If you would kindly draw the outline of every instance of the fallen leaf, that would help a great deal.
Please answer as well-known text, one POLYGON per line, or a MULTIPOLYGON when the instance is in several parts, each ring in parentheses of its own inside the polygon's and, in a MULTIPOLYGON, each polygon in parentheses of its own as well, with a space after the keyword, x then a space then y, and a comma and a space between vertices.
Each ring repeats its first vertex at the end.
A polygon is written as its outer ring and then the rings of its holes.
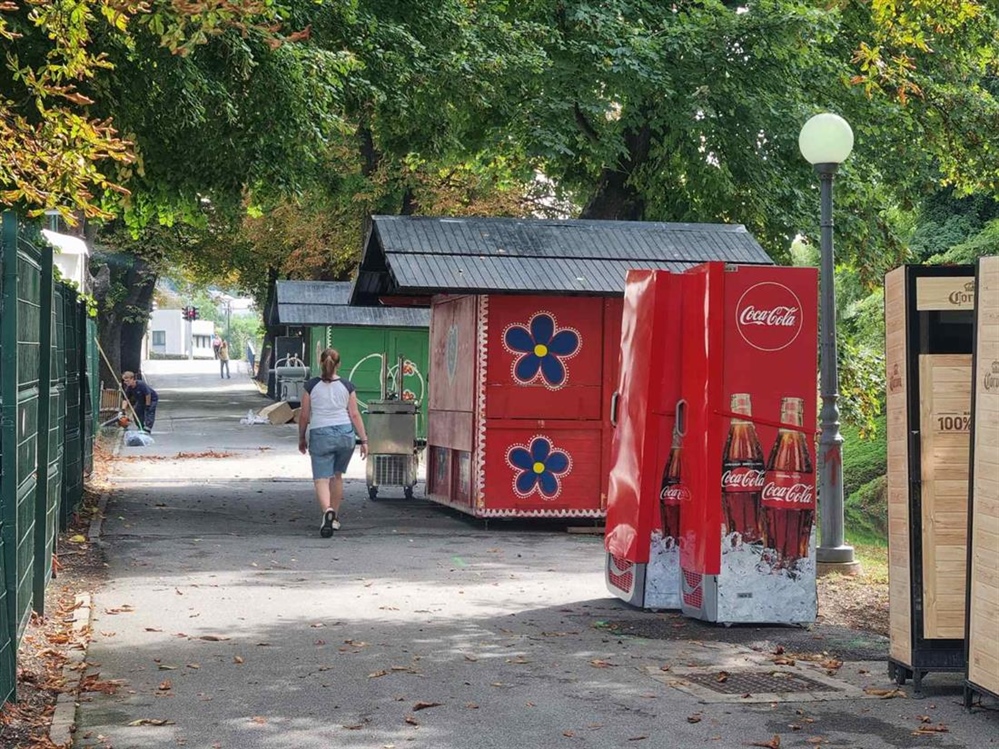
POLYGON ((168 671, 177 670, 177 667, 163 664, 159 664, 158 669, 159 670, 164 671, 168 671))
POLYGON ((367 678, 371 679, 372 678, 378 678, 387 675, 389 672, 386 670, 379 670, 368 675, 367 678))
POLYGON ((883 689, 871 687, 866 687, 864 690, 865 693, 873 696, 878 696, 884 699, 887 699, 899 697, 906 697, 905 693, 898 689, 883 689))
POLYGON ((687 717, 687 722, 693 724, 700 723, 703 717, 699 714, 694 714, 687 717))
POLYGON ((260 716, 254 716, 251 718, 251 722, 257 724, 266 724, 268 720, 264 717, 260 716))
POLYGON ((132 726, 160 726, 173 725, 175 722, 164 719, 155 719, 143 718, 132 721, 127 725, 132 726))
POLYGON ((238 665, 244 663, 244 659, 240 656, 239 657, 238 655, 233 657, 233 662, 238 665))
POLYGON ((465 654, 464 657, 466 661, 473 662, 475 662, 479 659, 473 655, 465 654))
POLYGON ((172 689, 172 684, 169 680, 165 680, 159 684, 158 689, 160 691, 168 691, 172 689))
POLYGON ((773 652, 774 655, 780 655, 784 654, 785 650, 783 646, 777 645, 773 652))
POLYGON ((479 709, 479 705, 475 703, 467 703, 465 708, 472 709, 479 709))
POLYGON ((608 661, 600 659, 594 659, 589 662, 593 667, 600 668, 607 668, 612 667, 616 664, 613 664, 608 661))
POLYGON ((670 671, 671 667, 669 664, 666 664, 660 667, 660 671, 666 672, 670 671))
POLYGON ((821 665, 823 668, 831 670, 836 670, 843 666, 843 660, 831 659, 822 662, 821 665))
POLYGON ((414 712, 442 705, 442 703, 434 702, 427 702, 421 701, 414 704, 413 708, 412 708, 414 712))
POLYGON ((347 730, 359 730, 363 728, 369 721, 368 719, 365 719, 360 722, 355 724, 344 724, 341 726, 347 730))
POLYGON ((795 660, 791 658, 783 656, 779 656, 779 657, 772 659, 775 665, 795 666, 795 660))
POLYGON ((628 738, 627 740, 630 741, 638 741, 645 740, 649 737, 645 735, 640 735, 642 736, 637 736, 628 738))
POLYGON ((949 728, 945 725, 939 724, 935 726, 925 725, 912 732, 912 735, 916 736, 923 735, 931 735, 949 732, 949 728))
POLYGON ((164 630, 157 628, 151 627, 147 627, 146 626, 145 631, 150 632, 161 632, 164 630))
POLYGON ((404 718, 406 723, 414 726, 420 725, 413 715, 408 715, 404 718))
POLYGON ((575 736, 574 732, 570 730, 565 730, 567 731, 563 731, 563 736, 571 738, 575 736))
POLYGON ((203 635, 198 637, 194 639, 200 639, 206 641, 217 642, 226 641, 230 639, 229 637, 214 635, 203 635))
POLYGON ((724 683, 728 680, 729 676, 728 672, 721 671, 716 677, 716 681, 720 683, 724 683))
POLYGON ((88 540, 81 534, 77 534, 70 537, 69 541, 73 543, 84 543, 88 540))
POLYGON ((517 665, 521 665, 528 664, 531 662, 522 656, 518 656, 514 658, 510 658, 506 659, 506 662, 512 664, 517 665))
POLYGON ((781 740, 779 735, 774 735, 770 741, 766 742, 753 742, 748 746, 763 747, 766 749, 780 749, 781 745, 781 740))

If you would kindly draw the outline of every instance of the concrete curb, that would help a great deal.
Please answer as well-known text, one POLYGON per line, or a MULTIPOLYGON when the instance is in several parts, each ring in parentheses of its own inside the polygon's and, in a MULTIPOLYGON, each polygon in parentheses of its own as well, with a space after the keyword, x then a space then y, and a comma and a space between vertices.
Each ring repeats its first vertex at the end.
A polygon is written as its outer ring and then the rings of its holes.
MULTIPOLYGON (((64 691, 58 695, 49 730, 49 738, 54 746, 69 749, 73 746, 73 734, 76 729, 76 713, 78 706, 79 688, 86 671, 85 665, 89 641, 89 632, 92 616, 92 602, 90 594, 84 593, 76 596, 72 626, 72 639, 82 644, 79 649, 71 650, 63 667, 64 691)), ((98 511, 91 520, 88 532, 88 542, 92 544, 100 544, 102 526, 109 498, 108 492, 103 492, 98 503, 98 511)), ((124 440, 120 437, 112 452, 112 459, 117 458, 124 440)))
POLYGON ((71 651, 63 668, 63 676, 66 690, 58 696, 49 732, 49 738, 54 745, 60 747, 71 747, 75 726, 78 692, 85 670, 84 665, 87 653, 86 644, 91 620, 92 606, 90 594, 80 594, 76 598, 72 628, 74 640, 83 640, 83 648, 71 651))

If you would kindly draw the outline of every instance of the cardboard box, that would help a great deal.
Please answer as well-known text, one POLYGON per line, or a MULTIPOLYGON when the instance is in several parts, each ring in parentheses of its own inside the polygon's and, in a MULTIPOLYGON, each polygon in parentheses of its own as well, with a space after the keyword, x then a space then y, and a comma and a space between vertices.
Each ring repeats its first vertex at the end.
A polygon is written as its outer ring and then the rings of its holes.
POLYGON ((260 416, 267 418, 271 425, 276 425, 285 424, 292 420, 293 414, 293 410, 290 404, 285 401, 279 401, 263 408, 258 412, 260 416))
POLYGON ((300 416, 301 407, 293 409, 292 414, 292 420, 291 418, 292 423, 298 424, 300 416))

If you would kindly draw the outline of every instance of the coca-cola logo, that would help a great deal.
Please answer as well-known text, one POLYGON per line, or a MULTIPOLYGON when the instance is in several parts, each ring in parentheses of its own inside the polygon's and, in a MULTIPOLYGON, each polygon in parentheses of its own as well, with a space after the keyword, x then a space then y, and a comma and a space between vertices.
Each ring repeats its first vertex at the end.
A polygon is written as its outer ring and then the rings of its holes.
POLYGON ((889 384, 888 386, 889 392, 894 393, 898 392, 902 387, 902 378, 898 364, 894 364, 889 380, 889 384))
POLYGON ((983 385, 985 390, 988 391, 999 390, 999 360, 992 361, 991 372, 986 372, 983 379, 983 385))
POLYGON ((776 483, 765 483, 761 497, 762 501, 772 503, 810 507, 814 505, 814 487, 807 483, 795 483, 787 485, 783 485, 776 483))
POLYGON ((753 491, 761 489, 764 485, 765 481, 765 475, 763 471, 751 469, 735 469, 724 471, 722 475, 722 486, 723 490, 735 491, 753 491))
POLYGON ((770 352, 780 351, 793 343, 800 333, 803 323, 802 307, 800 301, 791 289, 782 284, 774 282, 761 282, 749 288, 743 293, 736 306, 736 323, 741 336, 749 345, 761 351, 770 352))
POLYGON ((664 488, 661 492, 660 498, 663 502, 670 503, 679 503, 689 501, 691 495, 686 486, 680 485, 675 485, 664 488))

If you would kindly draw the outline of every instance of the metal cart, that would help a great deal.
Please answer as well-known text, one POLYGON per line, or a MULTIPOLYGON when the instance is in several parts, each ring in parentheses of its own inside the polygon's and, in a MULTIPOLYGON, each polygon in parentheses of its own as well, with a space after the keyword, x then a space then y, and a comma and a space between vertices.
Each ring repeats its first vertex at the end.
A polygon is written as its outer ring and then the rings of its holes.
POLYGON ((292 404, 299 404, 310 373, 309 369, 302 360, 294 356, 289 356, 278 361, 273 371, 275 379, 276 400, 286 401, 292 404))
POLYGON ((376 500, 381 486, 401 486, 407 499, 413 499, 413 490, 418 478, 419 457, 421 446, 416 436, 417 426, 418 401, 403 399, 403 385, 404 357, 399 357, 392 392, 388 392, 388 373, 386 357, 382 355, 381 388, 381 399, 368 401, 365 422, 368 440, 368 456, 366 468, 366 481, 370 500, 376 500))

